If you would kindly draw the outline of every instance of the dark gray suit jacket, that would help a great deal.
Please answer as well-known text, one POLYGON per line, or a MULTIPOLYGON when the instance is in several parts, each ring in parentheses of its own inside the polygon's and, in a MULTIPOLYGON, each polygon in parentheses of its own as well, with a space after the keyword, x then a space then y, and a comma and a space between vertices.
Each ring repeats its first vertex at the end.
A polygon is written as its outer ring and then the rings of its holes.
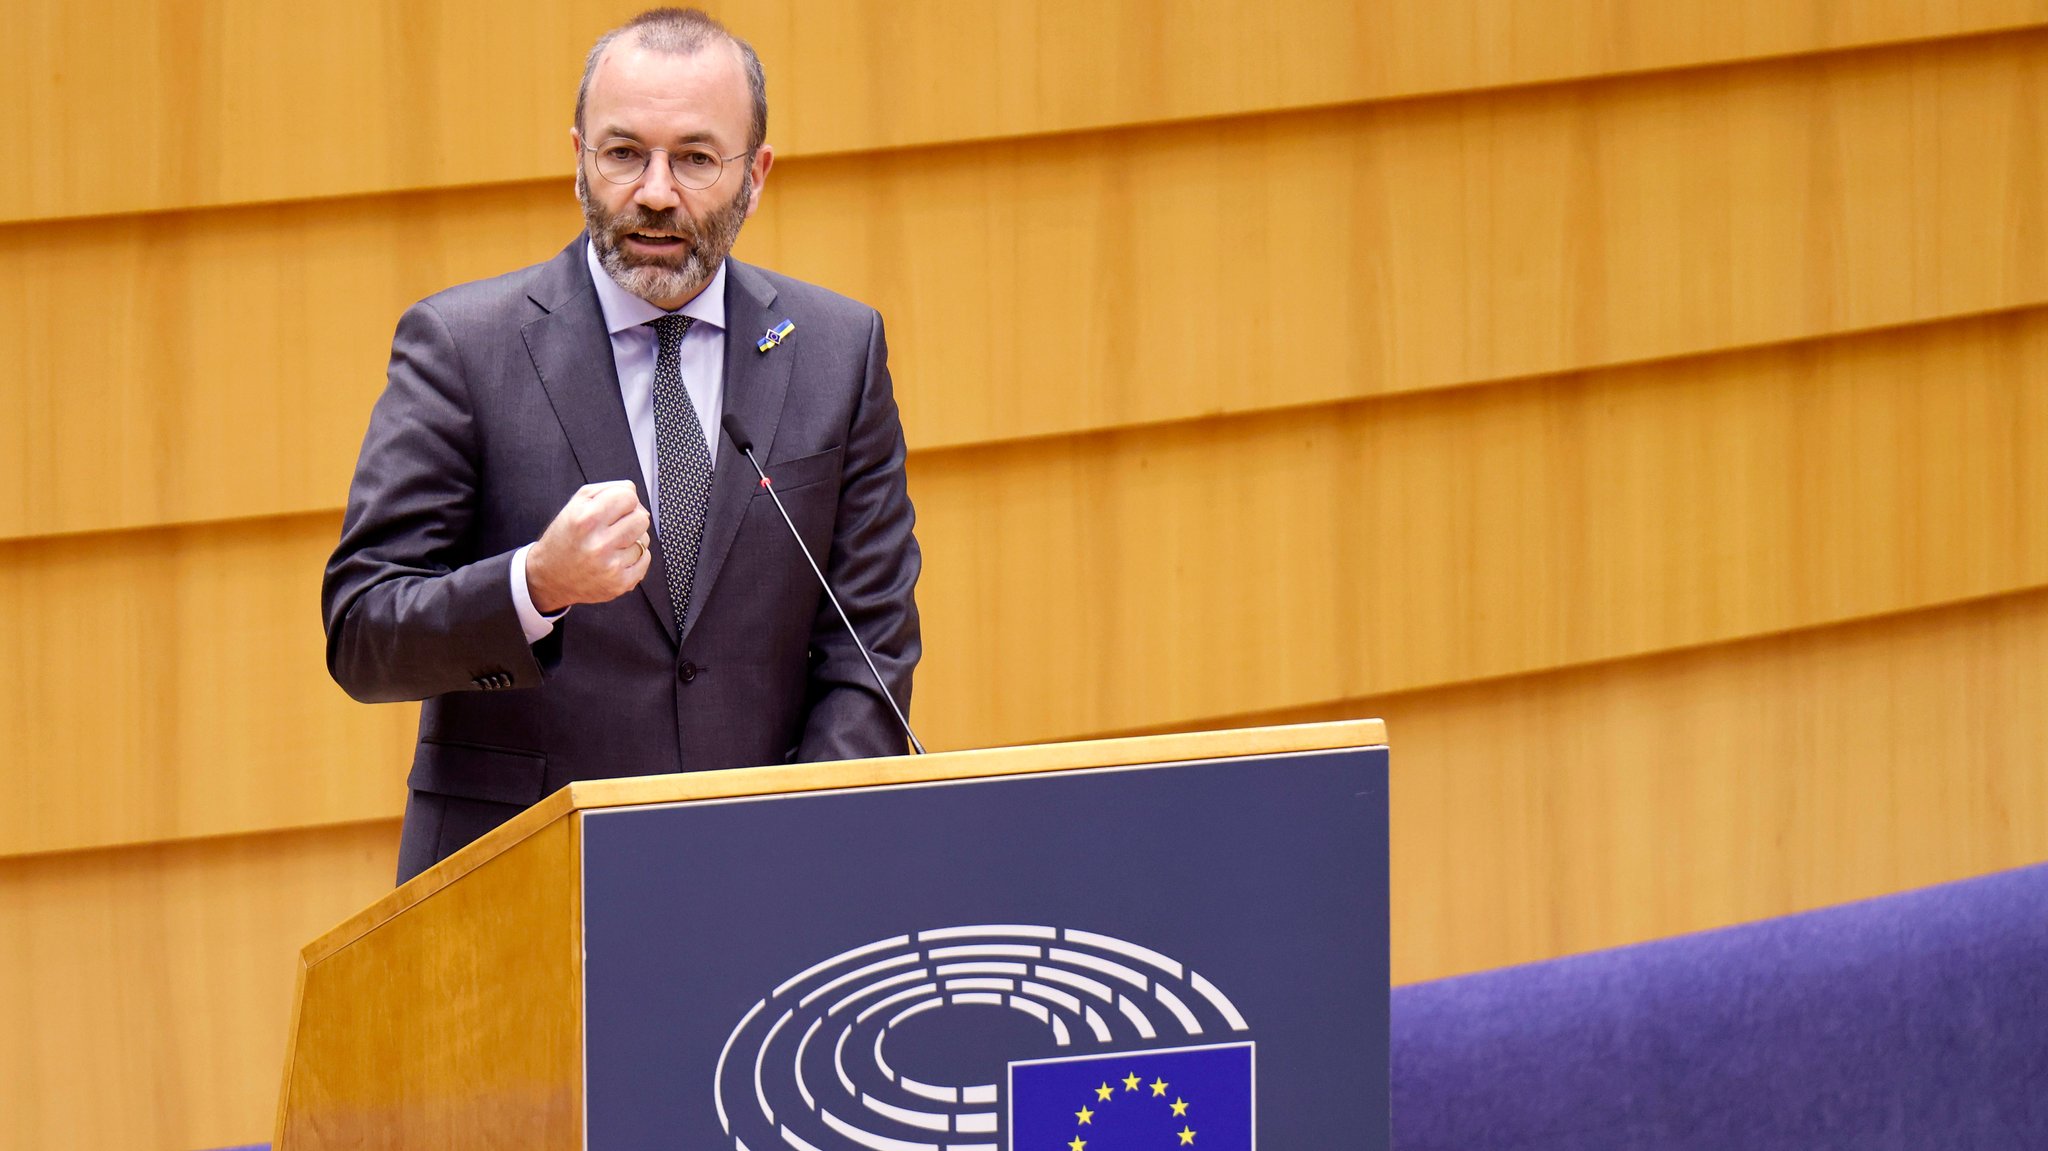
MULTIPOLYGON (((535 540, 581 484, 627 478, 647 497, 623 407, 608 338, 579 238, 548 263, 448 290, 412 306, 398 323, 385 391, 375 406, 352 485, 341 540, 327 567, 323 595, 329 669, 341 687, 363 702, 425 699, 401 853, 401 881, 564 784, 584 779, 903 753, 903 735, 744 458, 721 442, 688 619, 674 620, 658 546, 642 587, 607 604, 575 606, 539 644, 526 644, 508 588, 511 553, 535 540)), ((921 643, 913 592, 920 565, 903 468, 904 447, 879 316, 871 307, 733 260, 728 263, 724 406, 750 436, 789 511, 905 708, 921 643), (760 334, 785 318, 796 328, 777 348, 757 351, 760 334)))

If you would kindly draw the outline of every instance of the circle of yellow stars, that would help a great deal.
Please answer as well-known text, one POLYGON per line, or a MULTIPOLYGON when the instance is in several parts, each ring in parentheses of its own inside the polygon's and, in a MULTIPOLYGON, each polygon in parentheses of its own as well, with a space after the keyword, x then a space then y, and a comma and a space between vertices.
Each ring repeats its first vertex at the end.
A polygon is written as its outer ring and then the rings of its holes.
MULTIPOLYGON (((1150 1094, 1141 1098, 1166 1098, 1170 1085, 1162 1078, 1157 1078, 1148 1085, 1143 1084, 1141 1077, 1134 1072, 1115 1082, 1122 1083, 1122 1093, 1137 1093, 1141 1086, 1149 1086, 1150 1094)), ((1095 1097, 1091 1102, 1105 1104, 1111 1102, 1119 1092, 1107 1080, 1092 1091, 1095 1097)), ((1177 1094, 1169 1105, 1173 1117, 1187 1119, 1189 1104, 1177 1094)), ((1085 1104, 1075 1114, 1079 1126, 1090 1126, 1098 1111, 1085 1104)), ((1194 1145, 1197 1132, 1186 1122, 1178 1133, 1180 1146, 1194 1145)), ((1085 1151, 1088 1141, 1078 1133, 1067 1145, 1068 1151, 1085 1151)))

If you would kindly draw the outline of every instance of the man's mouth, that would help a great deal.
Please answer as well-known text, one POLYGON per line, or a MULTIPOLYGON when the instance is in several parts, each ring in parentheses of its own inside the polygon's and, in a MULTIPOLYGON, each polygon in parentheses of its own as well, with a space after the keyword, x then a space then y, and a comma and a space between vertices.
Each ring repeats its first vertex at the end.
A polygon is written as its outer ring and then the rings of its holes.
POLYGON ((664 233, 636 231, 626 233, 629 239, 640 245, 659 248, 679 246, 686 242, 682 237, 664 233))

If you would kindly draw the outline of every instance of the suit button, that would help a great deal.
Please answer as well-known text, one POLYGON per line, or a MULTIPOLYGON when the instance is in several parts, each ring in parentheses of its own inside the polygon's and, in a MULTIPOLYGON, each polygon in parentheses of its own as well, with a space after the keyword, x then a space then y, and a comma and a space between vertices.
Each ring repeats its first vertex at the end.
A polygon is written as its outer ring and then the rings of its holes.
POLYGON ((678 667, 678 678, 685 683, 692 682, 700 669, 692 662, 685 661, 678 667))

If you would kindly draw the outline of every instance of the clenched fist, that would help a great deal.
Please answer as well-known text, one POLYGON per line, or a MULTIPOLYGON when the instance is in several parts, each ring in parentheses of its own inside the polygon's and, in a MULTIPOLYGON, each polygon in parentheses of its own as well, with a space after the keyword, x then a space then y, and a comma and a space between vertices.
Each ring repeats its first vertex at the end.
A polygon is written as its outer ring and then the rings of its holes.
POLYGON ((650 567, 649 513, 639 500, 633 483, 625 479, 586 485, 574 494, 526 556, 528 592, 534 608, 549 616, 573 605, 609 602, 639 585, 650 567))

